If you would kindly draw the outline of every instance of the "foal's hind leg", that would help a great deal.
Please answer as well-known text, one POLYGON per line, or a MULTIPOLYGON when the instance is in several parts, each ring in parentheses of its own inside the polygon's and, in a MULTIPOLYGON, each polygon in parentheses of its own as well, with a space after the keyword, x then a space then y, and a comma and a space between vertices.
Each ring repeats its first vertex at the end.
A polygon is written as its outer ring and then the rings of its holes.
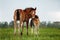
POLYGON ((21 20, 20 25, 21 30, 21 34, 22 36, 23 28, 23 22, 21 20))
POLYGON ((20 34, 20 21, 17 21, 18 29, 18 34, 20 34))
POLYGON ((16 36, 16 24, 17 26, 15 19, 14 21, 14 33, 16 36))

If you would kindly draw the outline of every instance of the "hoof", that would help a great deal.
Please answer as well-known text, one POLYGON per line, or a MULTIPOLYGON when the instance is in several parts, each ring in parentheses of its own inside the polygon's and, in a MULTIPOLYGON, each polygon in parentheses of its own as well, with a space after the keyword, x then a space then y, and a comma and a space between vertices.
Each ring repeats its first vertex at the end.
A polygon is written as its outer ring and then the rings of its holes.
POLYGON ((22 36, 22 31, 21 34, 22 36))

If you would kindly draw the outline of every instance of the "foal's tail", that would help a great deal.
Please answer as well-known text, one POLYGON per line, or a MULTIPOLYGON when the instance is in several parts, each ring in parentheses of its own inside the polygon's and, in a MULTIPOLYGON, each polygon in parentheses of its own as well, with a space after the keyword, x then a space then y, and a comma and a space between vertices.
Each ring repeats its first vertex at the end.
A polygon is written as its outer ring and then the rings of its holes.
POLYGON ((14 19, 19 20, 20 20, 20 9, 16 9, 14 12, 14 19))

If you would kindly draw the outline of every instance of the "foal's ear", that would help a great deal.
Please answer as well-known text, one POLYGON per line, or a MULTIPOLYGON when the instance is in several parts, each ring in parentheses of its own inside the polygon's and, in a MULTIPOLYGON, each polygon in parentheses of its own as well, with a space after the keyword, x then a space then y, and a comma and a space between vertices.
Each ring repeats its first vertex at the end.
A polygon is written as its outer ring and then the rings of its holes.
POLYGON ((37 9, 35 6, 35 11, 37 9))

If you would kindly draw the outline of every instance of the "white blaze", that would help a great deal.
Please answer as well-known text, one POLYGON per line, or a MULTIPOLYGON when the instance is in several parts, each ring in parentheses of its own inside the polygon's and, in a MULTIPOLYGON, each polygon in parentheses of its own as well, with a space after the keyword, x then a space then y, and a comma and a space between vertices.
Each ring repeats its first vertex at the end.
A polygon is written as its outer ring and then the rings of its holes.
MULTIPOLYGON (((34 18, 34 17, 35 16, 31 17, 34 18)), ((33 14, 34 16, 34 11, 33 14)))

